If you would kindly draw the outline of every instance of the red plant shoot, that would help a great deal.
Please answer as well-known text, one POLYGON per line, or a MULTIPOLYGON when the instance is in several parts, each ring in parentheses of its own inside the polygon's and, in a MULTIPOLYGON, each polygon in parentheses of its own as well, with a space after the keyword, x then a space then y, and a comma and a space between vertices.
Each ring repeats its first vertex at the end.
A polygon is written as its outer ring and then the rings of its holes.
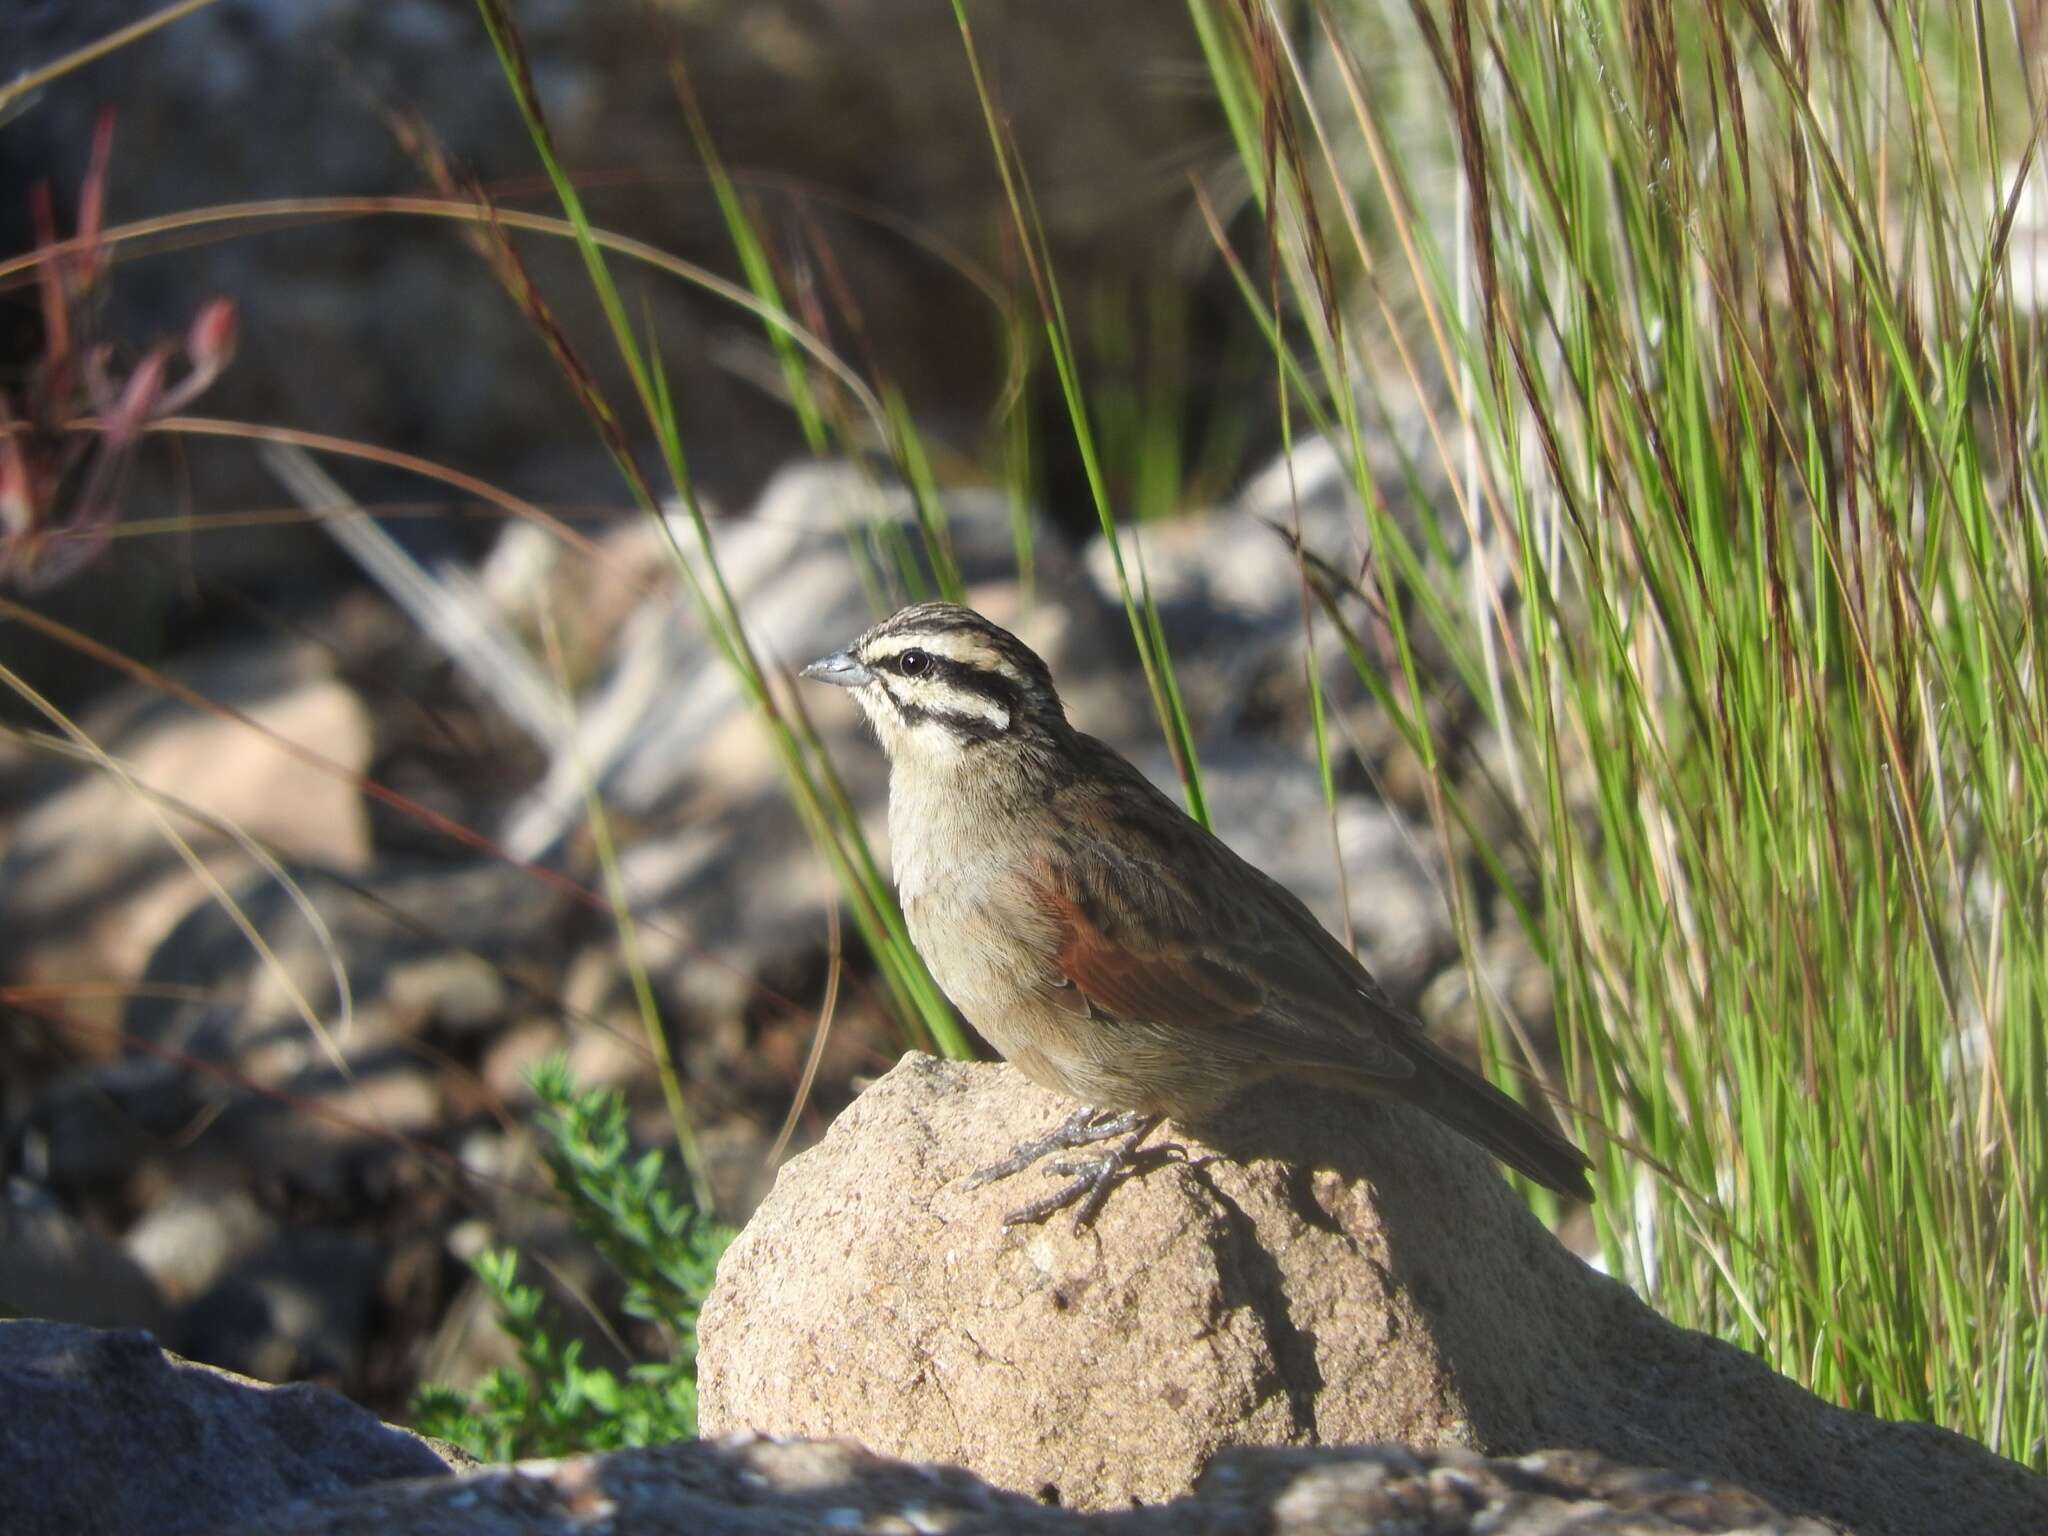
POLYGON ((17 395, 0 388, 0 580, 11 579, 23 592, 50 588, 84 568, 106 548, 140 439, 151 423, 181 410, 217 380, 234 354, 238 315, 233 301, 218 297, 202 306, 182 341, 157 341, 122 374, 115 344, 96 337, 110 258, 101 238, 114 121, 111 109, 100 114, 80 195, 76 235, 60 243, 49 184, 41 182, 31 191, 44 347, 17 395))

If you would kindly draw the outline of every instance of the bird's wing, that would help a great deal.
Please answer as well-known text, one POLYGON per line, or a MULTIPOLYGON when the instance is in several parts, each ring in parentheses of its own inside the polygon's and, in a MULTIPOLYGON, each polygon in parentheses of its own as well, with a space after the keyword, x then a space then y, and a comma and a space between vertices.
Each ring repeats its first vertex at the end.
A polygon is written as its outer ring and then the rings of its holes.
POLYGON ((1367 972, 1292 893, 1234 854, 1118 759, 1132 782, 1113 797, 1094 796, 1062 808, 1061 831, 1029 879, 1030 895, 1055 943, 1056 986, 1093 1014, 1212 1034, 1218 1053, 1404 1079, 1415 1072, 1416 1025, 1393 1008, 1367 972))
POLYGON ((1266 990, 1235 968, 1192 948, 1141 937, 1133 925, 1114 925, 1123 931, 1111 932, 1087 888, 1096 883, 1070 866, 1059 879, 1046 870, 1033 884, 1033 894, 1058 943, 1053 958, 1061 986, 1071 988, 1075 1002, 1094 1016, 1181 1024, 1187 1027, 1224 1030, 1251 1026, 1267 1004, 1266 990))

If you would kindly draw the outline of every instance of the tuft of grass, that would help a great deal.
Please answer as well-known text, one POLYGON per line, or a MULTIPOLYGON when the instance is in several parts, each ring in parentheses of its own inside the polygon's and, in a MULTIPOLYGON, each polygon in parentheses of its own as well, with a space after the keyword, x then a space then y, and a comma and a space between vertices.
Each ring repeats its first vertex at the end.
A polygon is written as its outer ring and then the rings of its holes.
MULTIPOLYGON (((2048 864, 2048 702, 2042 678, 2048 330, 2018 267, 2039 257, 2010 238, 2023 194, 2038 195, 2043 80, 2017 16, 1999 10, 1457 1, 1398 13, 1322 0, 1291 35, 1273 6, 1190 4, 1272 230, 1275 292, 1255 292, 1283 386, 1352 448, 1386 643, 1345 638, 1357 668, 1427 767, 1444 764, 1428 705, 1464 694, 1496 737, 1511 828, 1482 839, 1453 779, 1438 783, 1438 823, 1518 913, 1556 979, 1567 1089, 1597 1153, 1603 1259, 1675 1320, 1739 1341, 1829 1400, 1953 1427, 2037 1468, 2048 1467, 2048 956, 2038 929, 2048 864), (1419 420, 1452 488, 1452 532, 1391 517, 1361 448, 1370 415, 1419 420)), ((1308 572, 1327 595, 1342 573, 1308 572)))

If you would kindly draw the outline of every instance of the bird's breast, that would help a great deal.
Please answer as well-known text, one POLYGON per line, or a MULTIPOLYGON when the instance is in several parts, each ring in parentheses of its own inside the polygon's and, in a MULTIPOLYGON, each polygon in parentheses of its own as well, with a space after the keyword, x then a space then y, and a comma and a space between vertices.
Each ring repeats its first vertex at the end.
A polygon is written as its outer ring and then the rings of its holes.
POLYGON ((898 893, 912 941, 947 997, 1005 1056, 1018 1061, 1030 1038, 1042 1031, 1041 1015, 1058 1011, 1046 998, 1047 986, 1057 980, 1055 956, 1058 941, 1028 882, 1034 851, 1015 836, 999 814, 976 813, 942 798, 906 797, 899 786, 892 790, 890 815, 892 858, 898 893))
POLYGON ((1035 931, 1043 922, 1030 910, 1011 871, 984 854, 941 859, 915 854, 898 864, 898 889, 910 935, 931 972, 951 999, 984 1031, 1000 1026, 1000 1017, 1043 980, 1052 956, 1052 937, 1035 931))

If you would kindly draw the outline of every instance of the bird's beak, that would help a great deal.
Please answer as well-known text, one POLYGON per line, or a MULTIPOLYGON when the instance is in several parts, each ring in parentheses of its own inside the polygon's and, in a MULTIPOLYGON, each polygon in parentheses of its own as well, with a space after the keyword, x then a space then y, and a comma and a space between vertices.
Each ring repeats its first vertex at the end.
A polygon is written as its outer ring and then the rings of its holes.
POLYGON ((849 688, 859 687, 873 680, 873 673, 856 659, 849 651, 840 650, 815 661, 802 669, 802 677, 849 688))

